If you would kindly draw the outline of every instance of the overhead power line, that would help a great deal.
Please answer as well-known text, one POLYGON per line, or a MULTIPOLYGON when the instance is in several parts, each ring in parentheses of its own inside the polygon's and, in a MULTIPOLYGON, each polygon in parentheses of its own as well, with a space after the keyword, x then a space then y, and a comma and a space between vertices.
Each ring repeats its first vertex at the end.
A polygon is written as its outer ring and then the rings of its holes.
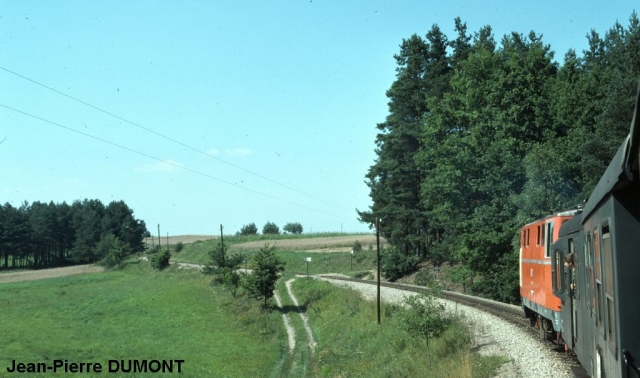
POLYGON ((41 121, 93 139, 145 157, 159 161, 190 172, 229 185, 257 194, 285 203, 319 213, 348 220, 353 220, 343 216, 337 215, 312 208, 279 198, 259 191, 226 181, 202 172, 188 168, 182 165, 170 162, 148 154, 101 138, 46 119, 11 107, 0 103, 0 106, 10 110, 41 121))
POLYGON ((211 158, 219 161, 280 186, 296 192, 303 195, 347 211, 353 211, 342 206, 330 202, 312 195, 303 192, 299 190, 271 179, 225 160, 214 156, 210 154, 160 133, 117 115, 113 113, 91 104, 72 96, 20 74, 3 67, 0 67, 2 70, 54 92, 68 98, 101 112, 111 116, 122 121, 130 124, 165 139, 211 158))

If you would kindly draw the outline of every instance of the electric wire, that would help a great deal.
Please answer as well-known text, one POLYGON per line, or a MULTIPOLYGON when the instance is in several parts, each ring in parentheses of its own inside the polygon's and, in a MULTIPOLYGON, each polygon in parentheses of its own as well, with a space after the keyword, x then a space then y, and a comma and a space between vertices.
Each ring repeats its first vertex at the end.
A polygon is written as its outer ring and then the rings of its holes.
POLYGON ((292 205, 326 215, 352 221, 352 219, 342 216, 322 211, 289 201, 249 188, 223 180, 205 173, 189 168, 179 164, 173 163, 139 151, 107 140, 72 128, 20 110, 14 108, 0 103, 0 106, 10 110, 38 120, 76 133, 125 150, 152 159, 159 161, 190 172, 196 174, 209 178, 222 183, 240 188, 250 192, 292 205))
POLYGON ((37 81, 0 66, 0 69, 54 92, 68 98, 101 112, 127 123, 142 129, 153 134, 189 149, 221 162, 278 185, 303 195, 347 211, 352 211, 344 207, 303 192, 291 187, 249 170, 220 158, 214 156, 206 152, 193 147, 167 136, 148 128, 119 116, 113 113, 91 104, 72 96, 48 86, 37 81))

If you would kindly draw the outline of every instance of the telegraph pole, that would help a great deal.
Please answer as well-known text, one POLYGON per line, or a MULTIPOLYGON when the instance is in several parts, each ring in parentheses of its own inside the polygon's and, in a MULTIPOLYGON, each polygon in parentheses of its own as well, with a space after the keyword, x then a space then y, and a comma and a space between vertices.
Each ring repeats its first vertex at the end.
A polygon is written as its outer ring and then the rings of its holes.
POLYGON ((220 224, 220 233, 221 239, 222 255, 223 263, 225 263, 224 259, 225 259, 224 243, 223 238, 223 226, 224 225, 220 224))
POLYGON ((161 239, 160 230, 160 226, 158 223, 158 237, 159 247, 159 251, 161 248, 161 239))
POLYGON ((377 322, 379 326, 381 324, 380 307, 380 252, 379 229, 379 223, 380 221, 378 217, 376 217, 376 230, 377 252, 377 322))

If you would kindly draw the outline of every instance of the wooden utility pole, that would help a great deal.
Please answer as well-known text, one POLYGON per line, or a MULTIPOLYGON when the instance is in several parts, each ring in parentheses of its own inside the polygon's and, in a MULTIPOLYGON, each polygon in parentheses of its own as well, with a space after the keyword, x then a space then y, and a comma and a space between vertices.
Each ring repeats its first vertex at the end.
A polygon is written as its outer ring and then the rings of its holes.
POLYGON ((158 223, 158 236, 159 246, 159 250, 161 247, 161 241, 160 230, 160 226, 158 223))
POLYGON ((377 252, 377 322, 379 326, 381 324, 380 307, 380 252, 379 229, 379 219, 380 218, 376 217, 376 230, 377 252))
POLYGON ((167 250, 169 250, 169 235, 167 231, 166 244, 167 242, 167 250))
POLYGON ((220 232, 221 240, 222 254, 223 264, 224 266, 226 262, 224 261, 225 259, 224 243, 223 234, 223 226, 224 225, 220 224, 220 232))

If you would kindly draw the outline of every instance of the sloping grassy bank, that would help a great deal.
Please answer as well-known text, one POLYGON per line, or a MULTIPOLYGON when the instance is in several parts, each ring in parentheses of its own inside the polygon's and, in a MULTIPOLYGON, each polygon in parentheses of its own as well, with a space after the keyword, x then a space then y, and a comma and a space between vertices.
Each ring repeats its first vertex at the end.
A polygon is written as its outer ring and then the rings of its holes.
MULTIPOLYGON (((282 340, 286 340, 278 312, 262 312, 258 302, 246 299, 234 299, 227 291, 209 286, 210 278, 191 270, 169 268, 162 272, 153 271, 146 262, 133 262, 121 271, 67 277, 20 283, 3 284, 0 288, 0 301, 2 308, 0 319, 0 346, 0 376, 5 376, 13 359, 24 362, 42 362, 52 365, 54 360, 67 360, 71 362, 100 362, 104 371, 94 376, 105 376, 109 360, 145 359, 150 360, 184 360, 181 377, 252 377, 269 376, 285 352, 282 340)), ((176 376, 176 372, 166 375, 154 373, 117 374, 113 376, 176 376)), ((69 373, 68 376, 93 376, 85 374, 69 373)), ((51 376, 51 372, 27 376, 51 376)))
POLYGON ((425 339, 414 339, 406 330, 399 315, 399 311, 407 311, 397 306, 383 303, 381 308, 382 324, 378 327, 375 303, 364 300, 359 293, 351 290, 339 288, 327 283, 310 279, 300 278, 292 284, 298 300, 306 310, 318 345, 310 376, 334 377, 338 376, 363 377, 490 377, 506 361, 502 357, 484 357, 472 352, 470 348, 471 337, 467 328, 461 319, 456 319, 445 333, 439 338, 430 341, 431 363, 428 357, 425 339))

